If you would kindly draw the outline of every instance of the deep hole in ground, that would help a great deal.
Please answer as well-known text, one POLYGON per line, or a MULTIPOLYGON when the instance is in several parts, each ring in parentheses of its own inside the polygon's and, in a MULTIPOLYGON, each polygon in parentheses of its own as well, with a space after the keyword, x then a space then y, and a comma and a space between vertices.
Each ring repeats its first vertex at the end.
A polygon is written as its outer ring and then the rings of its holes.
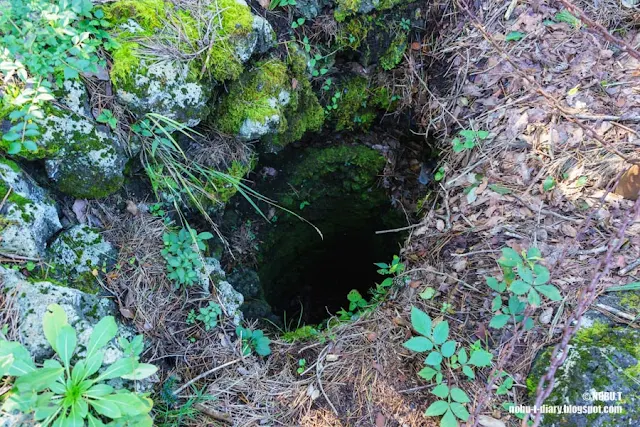
MULTIPOLYGON (((400 208, 393 207, 387 190, 380 185, 386 160, 379 152, 360 143, 341 142, 328 145, 301 148, 289 147, 276 155, 262 154, 254 173, 255 190, 277 201, 279 205, 302 216, 320 230, 322 238, 315 228, 293 215, 266 205, 260 205, 272 223, 259 226, 255 239, 258 248, 257 269, 262 289, 245 294, 244 316, 256 318, 267 317, 289 328, 294 328, 299 325, 320 323, 342 308, 348 309, 347 293, 356 288, 365 298, 370 298, 369 290, 385 278, 377 273, 375 262, 389 262, 400 250, 405 234, 375 232, 406 226, 407 218, 400 208), (272 309, 266 317, 264 308, 268 304, 272 309)), ((237 202, 229 216, 236 217, 235 223, 245 226, 258 219, 252 207, 237 196, 237 202)))

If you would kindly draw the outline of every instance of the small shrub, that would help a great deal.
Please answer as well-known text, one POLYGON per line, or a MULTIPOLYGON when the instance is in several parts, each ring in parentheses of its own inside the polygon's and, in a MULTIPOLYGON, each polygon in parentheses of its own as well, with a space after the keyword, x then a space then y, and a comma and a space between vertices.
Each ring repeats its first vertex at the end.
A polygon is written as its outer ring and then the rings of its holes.
POLYGON ((454 152, 458 153, 464 151, 472 149, 476 146, 477 143, 488 138, 490 132, 484 131, 463 130, 458 133, 459 136, 453 139, 452 142, 454 152))
POLYGON ((146 396, 126 390, 116 390, 104 381, 119 378, 134 380, 144 379, 155 373, 157 368, 152 365, 138 362, 138 357, 142 350, 142 335, 129 342, 124 340, 125 357, 101 369, 105 353, 102 348, 117 335, 117 326, 112 316, 105 317, 94 327, 86 349, 86 356, 72 364, 77 348, 77 332, 69 324, 64 311, 57 303, 49 306, 43 320, 43 326, 45 337, 57 355, 57 359, 46 360, 41 368, 36 367, 27 349, 19 343, 4 340, 0 341, 0 375, 17 377, 10 394, 3 403, 3 410, 10 412, 34 413, 34 419, 44 425, 68 426, 86 425, 95 426, 105 425, 101 420, 108 419, 122 425, 127 422, 137 426, 152 426, 152 419, 148 416, 154 402, 146 396))
POLYGON ((217 321, 222 312, 220 305, 214 302, 210 301, 208 306, 203 307, 199 308, 199 314, 196 315, 195 310, 192 309, 189 313, 187 319, 187 323, 191 324, 195 324, 196 321, 201 321, 204 325, 206 330, 208 331, 211 329, 216 327, 218 323, 217 321))
POLYGON ((212 233, 204 232, 199 234, 194 230, 190 228, 182 228, 177 232, 172 232, 164 233, 163 237, 165 248, 160 252, 167 262, 168 278, 174 281, 176 289, 182 286, 191 286, 198 281, 200 271, 203 267, 200 252, 206 249, 205 241, 213 237, 212 233))

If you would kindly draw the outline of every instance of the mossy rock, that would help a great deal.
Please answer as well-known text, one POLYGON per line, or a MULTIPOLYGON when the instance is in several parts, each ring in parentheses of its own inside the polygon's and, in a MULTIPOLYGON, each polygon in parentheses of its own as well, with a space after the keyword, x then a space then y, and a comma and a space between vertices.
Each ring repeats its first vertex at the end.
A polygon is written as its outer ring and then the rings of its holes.
MULTIPOLYGON (((4 285, 3 291, 14 290, 16 294, 17 307, 19 314, 19 329, 20 338, 36 362, 40 363, 45 359, 52 357, 54 352, 45 337, 42 326, 42 320, 49 304, 60 304, 65 311, 70 325, 74 326, 78 334, 78 357, 83 357, 93 328, 102 317, 115 314, 115 306, 109 299, 97 297, 52 281, 29 281, 19 273, 0 267, 0 280, 4 285)), ((112 363, 122 356, 122 351, 118 348, 115 339, 108 344, 105 354, 105 364, 112 363)), ((119 327, 119 335, 130 339, 132 334, 125 328, 119 327)))
POLYGON ((306 67, 304 57, 294 53, 287 63, 274 59, 257 63, 251 71, 244 74, 238 81, 234 82, 218 108, 214 124, 222 131, 235 136, 244 141, 255 140, 269 135, 271 147, 281 147, 302 137, 305 132, 319 130, 324 120, 324 113, 304 73, 306 67), (298 82, 294 88, 292 81, 298 82))
POLYGON ((31 178, 24 174, 15 162, 0 158, 0 197, 3 198, 9 194, 0 211, 0 251, 26 257, 38 258, 44 255, 47 242, 54 234, 62 228, 58 216, 54 203, 49 197, 46 191, 38 186, 31 178))
MULTIPOLYGON (((640 331, 625 327, 605 323, 600 320, 594 321, 585 316, 582 327, 571 341, 568 348, 569 353, 565 362, 556 373, 554 390, 544 404, 553 406, 572 405, 604 406, 619 405, 623 407, 624 414, 544 414, 543 425, 552 426, 574 426, 579 427, 604 426, 640 425, 640 414, 637 409, 640 402, 640 331), (606 402, 589 399, 591 391, 612 391, 621 393, 621 400, 606 402)), ((527 381, 527 385, 532 403, 535 398, 536 388, 541 377, 546 372, 552 350, 551 346, 537 356, 527 381)))
POLYGON ((69 285, 85 292, 95 294, 100 290, 95 274, 105 273, 112 268, 116 260, 117 252, 113 246, 102 237, 99 230, 80 224, 62 232, 51 245, 49 256, 50 263, 55 266, 56 275, 67 280, 69 285))
POLYGON ((343 21, 348 17, 357 14, 365 14, 377 10, 381 11, 390 9, 397 6, 413 2, 414 0, 336 0, 336 6, 334 14, 337 21, 343 21))
POLYGON ((208 101, 217 83, 238 78, 243 70, 243 64, 256 52, 263 53, 275 43, 275 34, 267 21, 260 17, 252 15, 248 6, 243 0, 219 0, 201 4, 197 11, 177 8, 171 3, 155 0, 121 0, 105 6, 106 16, 117 25, 112 33, 120 46, 112 52, 113 64, 111 75, 119 99, 133 112, 140 117, 152 112, 160 114, 192 127, 198 124, 208 113, 208 101), (154 38, 179 54, 142 54, 142 46, 153 42, 154 38), (208 46, 200 46, 208 37, 212 40, 208 46))
POLYGON ((53 180, 60 191, 66 194, 79 198, 101 198, 113 193, 121 187, 124 181, 124 170, 127 158, 123 149, 123 145, 109 130, 106 126, 97 125, 92 121, 77 114, 64 111, 53 107, 52 112, 44 121, 43 126, 45 132, 41 137, 44 147, 55 147, 56 151, 55 155, 48 156, 45 164, 48 176, 53 180))

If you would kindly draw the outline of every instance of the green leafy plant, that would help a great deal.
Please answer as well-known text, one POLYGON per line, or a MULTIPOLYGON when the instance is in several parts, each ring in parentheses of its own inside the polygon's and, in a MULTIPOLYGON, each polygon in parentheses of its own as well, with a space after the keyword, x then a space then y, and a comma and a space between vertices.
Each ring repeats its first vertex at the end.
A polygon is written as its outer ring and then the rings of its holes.
POLYGON ((399 274, 403 272, 405 267, 403 263, 400 262, 400 257, 394 254, 391 264, 381 263, 375 263, 376 266, 379 267, 378 273, 384 275, 399 274))
POLYGON ((521 32, 516 31, 512 31, 508 33, 505 38, 505 41, 509 42, 512 41, 518 41, 522 39, 526 34, 521 32))
POLYGON ((409 31, 411 28, 411 22, 410 20, 406 18, 402 18, 400 22, 400 26, 402 30, 407 31, 409 31))
POLYGON ((8 117, 13 125, 1 137, 8 146, 7 153, 18 154, 24 149, 31 152, 37 151, 38 147, 34 139, 41 134, 36 121, 45 118, 44 104, 54 99, 53 93, 54 87, 61 88, 64 80, 78 80, 80 73, 96 72, 99 62, 97 49, 101 46, 107 49, 117 46, 106 31, 110 23, 105 20, 103 10, 95 9, 91 0, 80 0, 53 2, 46 0, 12 0, 0 16, 0 71, 4 75, 2 110, 10 111, 8 117))
POLYGON ((426 416, 442 416, 440 425, 443 427, 453 427, 458 425, 456 418, 466 422, 470 415, 465 406, 470 400, 465 392, 461 389, 457 387, 450 387, 445 384, 440 384, 433 389, 431 393, 444 400, 438 400, 432 403, 427 409, 425 413, 426 416))
POLYGON ((452 142, 454 152, 458 153, 467 150, 473 149, 477 143, 488 138, 490 132, 484 131, 463 130, 459 132, 458 137, 454 138, 452 142))
POLYGON ((556 183, 555 179, 553 177, 549 176, 545 178, 545 179, 543 182, 543 191, 547 192, 551 190, 555 187, 556 183))
POLYGON ((115 130, 117 127, 117 121, 116 117, 114 117, 112 112, 108 109, 103 109, 96 119, 99 123, 103 123, 108 125, 111 129, 115 130))
POLYGON ((326 91, 330 90, 331 86, 333 81, 331 77, 328 77, 325 81, 322 87, 323 92, 324 91, 326 91))
POLYGON ((294 29, 295 29, 303 25, 306 21, 306 19, 301 17, 302 18, 297 18, 296 20, 291 23, 291 28, 294 29))
POLYGON ((118 378, 137 380, 144 379, 156 372, 155 366, 138 362, 138 356, 142 346, 142 337, 134 339, 125 350, 125 357, 102 368, 105 352, 102 348, 117 335, 117 326, 112 316, 105 317, 96 324, 90 336, 84 357, 77 360, 77 335, 75 329, 69 325, 65 312, 58 304, 49 305, 43 320, 44 335, 56 354, 58 358, 46 360, 40 368, 36 367, 27 349, 19 343, 4 340, 0 341, 0 371, 3 377, 8 376, 17 377, 10 394, 3 403, 3 410, 10 412, 34 413, 34 418, 43 426, 78 426, 86 423, 90 426, 104 426, 103 420, 114 420, 108 425, 122 425, 125 421, 137 426, 152 426, 152 421, 149 415, 153 402, 146 396, 126 390, 117 390, 103 381, 118 378))
POLYGON ((446 170, 444 166, 438 168, 434 175, 434 180, 437 182, 442 181, 440 180, 444 179, 446 172, 446 170))
POLYGON ((273 10, 278 7, 293 6, 297 4, 296 0, 271 0, 269 7, 270 10, 273 10))
POLYGON ((341 97, 341 93, 337 90, 332 96, 329 103, 327 104, 325 108, 326 108, 327 112, 329 112, 333 110, 337 110, 339 107, 339 101, 341 97))
POLYGON ((425 367, 419 371, 418 375, 428 381, 435 380, 436 386, 431 392, 442 400, 435 401, 427 410, 425 416, 441 416, 441 426, 456 426, 456 418, 466 422, 469 415, 464 405, 470 401, 462 389, 450 386, 444 382, 444 372, 451 370, 460 370, 470 379, 476 378, 472 367, 486 367, 491 365, 493 355, 480 347, 479 341, 472 346, 469 358, 466 349, 460 346, 458 342, 449 338, 449 321, 443 320, 434 325, 432 320, 428 314, 413 306, 411 312, 411 325, 418 335, 411 338, 402 345, 406 348, 417 353, 428 353, 424 361, 425 367))
POLYGON ((195 310, 192 309, 189 313, 187 317, 187 324, 195 324, 196 321, 201 321, 205 325, 205 329, 208 331, 211 329, 216 327, 218 323, 218 317, 222 314, 222 310, 219 304, 209 300, 209 304, 207 306, 199 308, 199 312, 196 316, 195 310))
POLYGON ((310 205, 310 202, 306 201, 304 201, 300 203, 299 208, 301 210, 303 210, 305 207, 310 205))
POLYGON ((267 356, 271 354, 271 350, 270 346, 271 340, 265 336, 263 331, 259 329, 255 330, 238 326, 236 330, 236 335, 241 339, 242 345, 242 354, 246 356, 250 355, 253 350, 260 356, 267 356))
POLYGON ((568 10, 564 9, 561 11, 555 14, 555 20, 559 22, 564 22, 572 26, 577 29, 579 29, 580 28, 582 24, 580 20, 569 12, 568 10))
POLYGON ((297 372, 300 376, 306 369, 306 363, 307 365, 306 359, 302 358, 298 360, 298 365, 297 372))
POLYGON ((197 282, 202 268, 201 254, 206 248, 205 241, 212 238, 212 234, 208 232, 198 233, 194 230, 190 228, 182 228, 177 232, 173 231, 164 233, 163 237, 165 248, 160 252, 167 262, 168 278, 174 281, 176 288, 183 286, 191 286, 197 282))

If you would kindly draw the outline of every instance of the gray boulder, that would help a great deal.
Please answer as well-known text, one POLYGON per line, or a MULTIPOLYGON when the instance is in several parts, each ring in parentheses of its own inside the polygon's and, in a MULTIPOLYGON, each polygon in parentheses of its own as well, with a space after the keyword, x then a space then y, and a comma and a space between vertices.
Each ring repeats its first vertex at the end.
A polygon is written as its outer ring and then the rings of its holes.
POLYGON ((44 255, 48 239, 62 228, 54 203, 48 196, 46 192, 21 170, 17 164, 9 160, 0 159, 0 197, 4 197, 9 194, 0 211, 0 251, 11 254, 27 257, 37 258, 44 255))
POLYGON ((318 16, 322 9, 326 6, 332 2, 329 0, 297 0, 295 7, 296 11, 307 19, 313 19, 318 16))
MULTIPOLYGON (((53 356, 54 352, 47 341, 42 328, 42 320, 49 304, 59 304, 64 310, 67 315, 69 324, 75 328, 78 334, 78 345, 80 349, 76 356, 82 357, 86 349, 93 328, 102 317, 115 314, 115 306, 109 299, 97 297, 78 290, 47 281, 33 282, 27 281, 20 273, 0 267, 0 280, 4 285, 4 292, 14 291, 19 298, 16 298, 20 321, 19 328, 20 340, 38 363, 53 356)), ((115 340, 106 347, 105 364, 111 364, 123 355, 115 340)), ((119 325, 119 331, 118 336, 131 339, 134 335, 130 329, 119 325)))
POLYGON ((204 81, 195 79, 190 73, 188 64, 169 60, 149 62, 141 58, 139 64, 135 69, 132 69, 130 78, 118 85, 116 92, 118 98, 128 109, 141 118, 148 113, 156 113, 191 127, 195 127, 208 112, 208 101, 213 88, 204 81))
POLYGON ((237 55, 241 62, 246 62, 250 59, 252 55, 265 53, 275 45, 276 37, 274 30, 268 21, 262 17, 256 15, 253 17, 252 30, 248 35, 241 38, 237 38, 235 49, 237 55))
POLYGON ((51 245, 49 256, 50 261, 56 268, 56 273, 69 280, 69 282, 80 289, 94 293, 100 288, 94 285, 93 271, 107 271, 111 269, 115 262, 118 253, 111 243, 107 242, 97 230, 86 225, 81 224, 64 231, 60 234, 51 245))
POLYGON ((122 143, 109 130, 106 126, 96 125, 94 121, 84 116, 55 108, 40 124, 43 132, 41 144, 48 153, 45 164, 48 176, 54 181, 58 189, 64 193, 79 198, 97 198, 104 197, 118 190, 124 182, 124 169, 127 158, 122 143))
POLYGON ((239 309, 244 301, 243 295, 235 289, 229 282, 225 280, 225 271, 221 268, 219 260, 211 257, 204 260, 204 268, 200 275, 200 280, 205 294, 210 296, 212 287, 216 289, 217 295, 225 313, 231 318, 237 326, 242 319, 242 315, 239 309))

